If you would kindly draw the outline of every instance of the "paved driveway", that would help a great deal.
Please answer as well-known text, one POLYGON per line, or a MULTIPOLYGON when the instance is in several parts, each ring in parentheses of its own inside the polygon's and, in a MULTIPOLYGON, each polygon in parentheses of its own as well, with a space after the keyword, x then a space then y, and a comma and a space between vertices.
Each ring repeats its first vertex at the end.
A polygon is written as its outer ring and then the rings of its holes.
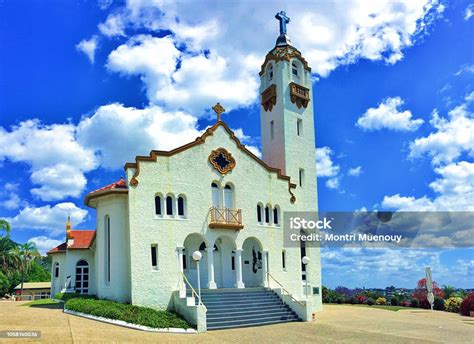
MULTIPOLYGON (((452 343, 474 343, 474 318, 462 317, 456 314, 409 309, 396 312, 370 308, 344 305, 325 305, 324 310, 313 323, 296 323, 231 330, 211 331, 201 335, 163 334, 138 331, 64 314, 60 308, 20 307, 21 302, 8 302, 0 302, 0 331, 9 330, 22 330, 27 331, 38 330, 42 332, 41 342, 58 343, 92 343, 132 342, 141 343, 147 342, 192 343, 297 343, 307 342, 330 343, 437 343, 441 342, 452 343)), ((0 343, 7 342, 14 343, 35 341, 24 339, 0 339, 0 343)))

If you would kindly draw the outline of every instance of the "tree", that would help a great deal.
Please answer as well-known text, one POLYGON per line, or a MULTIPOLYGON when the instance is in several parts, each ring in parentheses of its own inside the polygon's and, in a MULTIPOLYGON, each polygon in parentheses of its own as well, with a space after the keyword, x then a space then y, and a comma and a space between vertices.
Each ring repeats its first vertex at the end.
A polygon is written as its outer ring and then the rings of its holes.
MULTIPOLYGON (((431 307, 429 303, 427 298, 428 292, 426 286, 426 280, 427 279, 423 278, 419 280, 417 284, 417 288, 413 294, 412 297, 418 300, 420 304, 421 307, 424 308, 428 309, 431 307)), ((433 293, 435 297, 440 297, 438 298, 444 299, 444 293, 442 289, 438 287, 437 283, 433 281, 432 284, 433 293)))
POLYGON ((456 288, 452 287, 454 286, 447 285, 443 285, 443 290, 446 299, 450 298, 456 292, 456 288))
POLYGON ((25 279, 25 275, 30 271, 32 265, 35 260, 41 257, 37 250, 36 245, 32 242, 27 242, 27 243, 19 245, 14 249, 14 253, 18 258, 18 263, 17 267, 21 275, 21 281, 20 296, 23 292, 23 287, 25 279))
POLYGON ((14 267, 18 265, 18 257, 14 253, 14 249, 17 245, 8 237, 0 237, 0 268, 5 272, 10 268, 14 267))
POLYGON ((9 237, 11 229, 11 226, 9 222, 3 219, 0 219, 0 231, 4 231, 6 237, 9 237))

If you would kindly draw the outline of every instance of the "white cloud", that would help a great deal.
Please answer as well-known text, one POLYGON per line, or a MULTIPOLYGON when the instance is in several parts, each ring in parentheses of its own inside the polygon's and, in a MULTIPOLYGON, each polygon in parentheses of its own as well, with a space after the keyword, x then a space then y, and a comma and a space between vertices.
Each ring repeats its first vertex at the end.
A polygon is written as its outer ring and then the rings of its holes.
POLYGON ((184 144, 195 140, 201 133, 196 127, 196 118, 183 112, 168 113, 156 105, 143 109, 139 109, 131 107, 125 107, 120 104, 110 104, 99 108, 91 117, 83 118, 77 128, 77 135, 78 143, 90 150, 96 152, 102 166, 109 169, 121 169, 126 161, 134 161, 135 155, 147 155, 152 149, 165 150, 170 150, 184 144))
POLYGON ((360 175, 362 172, 362 167, 360 166, 356 166, 358 167, 350 168, 348 171, 348 175, 351 176, 356 177, 360 176, 360 175))
POLYGON ((432 158, 433 164, 449 163, 461 156, 463 152, 467 152, 470 156, 474 156, 474 122, 473 113, 469 110, 469 106, 474 99, 474 91, 465 97, 465 102, 448 112, 448 118, 444 118, 440 117, 437 111, 433 111, 433 115, 430 124, 437 130, 425 137, 419 138, 410 143, 410 157, 414 158, 422 156, 426 154, 432 158))
POLYGON ((405 102, 399 97, 390 97, 385 99, 375 108, 369 108, 358 120, 356 125, 363 129, 370 131, 384 129, 391 129, 397 131, 415 131, 424 121, 421 119, 412 119, 412 114, 410 110, 400 111, 399 109, 405 102))
POLYGON ((88 58, 91 63, 94 63, 95 57, 95 52, 98 46, 98 37, 94 36, 88 40, 85 39, 76 45, 76 49, 79 51, 83 52, 88 58))
POLYGON ((457 163, 452 163, 445 166, 439 167, 433 171, 442 176, 429 184, 430 188, 437 194, 432 200, 426 196, 420 198, 401 196, 398 194, 391 196, 385 196, 382 203, 382 207, 393 208, 403 211, 474 211, 474 204, 472 200, 474 200, 474 163, 465 161, 461 161, 457 163))
POLYGON ((248 150, 258 157, 261 158, 262 155, 260 149, 256 146, 254 145, 255 139, 252 137, 244 134, 243 130, 240 128, 236 129, 233 129, 234 135, 238 138, 240 142, 244 144, 248 150))
POLYGON ((62 241, 49 238, 50 237, 42 236, 36 236, 38 237, 33 237, 28 240, 28 242, 34 242, 40 254, 45 255, 48 251, 62 243, 62 241))
POLYGON ((107 66, 110 70, 131 75, 141 75, 142 79, 146 85, 148 98, 153 102, 171 110, 184 109, 197 117, 205 115, 204 110, 209 108, 218 100, 223 103, 228 111, 239 105, 249 105, 255 100, 258 87, 256 80, 257 68, 253 68, 252 72, 245 70, 233 70, 229 68, 229 62, 226 58, 213 54, 196 53, 190 54, 181 51, 176 47, 179 43, 169 36, 161 38, 153 37, 149 35, 138 35, 129 40, 126 44, 121 45, 110 53, 107 66), (178 62, 181 67, 177 69, 178 62))
MULTIPOLYGON (((464 73, 474 73, 474 64, 470 65, 465 65, 460 68, 455 74, 455 76, 458 76, 464 73)), ((443 88, 440 92, 441 92, 445 89, 443 88)))
POLYGON ((339 175, 340 170, 340 166, 334 163, 331 157, 334 153, 329 147, 325 146, 326 147, 316 148, 316 169, 318 177, 329 177, 325 184, 328 188, 333 189, 338 189, 340 176, 339 175))
POLYGON ((30 167, 31 181, 41 187, 30 190, 34 195, 43 200, 58 200, 68 196, 77 197, 85 186, 84 174, 98 167, 97 160, 93 151, 85 149, 76 141, 75 132, 75 126, 71 124, 64 124, 44 125, 38 120, 28 120, 12 127, 9 132, 0 126, 0 160, 7 159, 13 162, 20 162, 27 163, 30 167), (67 173, 71 175, 66 178, 67 173))
POLYGON ((125 24, 122 17, 118 15, 110 15, 106 20, 104 23, 100 23, 98 26, 100 32, 104 35, 108 37, 121 36, 125 36, 125 31, 124 33, 125 25, 125 24))
MULTIPOLYGON (((258 100, 258 69, 266 54, 272 47, 278 34, 278 25, 272 16, 284 6, 280 3, 254 5, 249 15, 247 3, 229 2, 207 8, 205 17, 198 19, 195 14, 201 11, 202 3, 134 0, 110 15, 105 22, 99 25, 100 31, 107 36, 125 35, 125 28, 131 32, 145 29, 155 31, 169 30, 172 35, 162 38, 140 35, 131 38, 129 42, 113 51, 109 58, 109 69, 128 74, 137 74, 142 76, 150 100, 170 110, 183 109, 198 117, 218 99, 229 109, 250 104, 258 100), (180 47, 180 52, 174 47, 158 49, 158 42, 172 39, 173 45, 180 47), (170 65, 168 59, 170 52, 176 61, 170 65), (126 63, 117 63, 117 57, 126 63), (245 25, 238 18, 245 18, 245 25), (230 20, 229 13, 234 13, 230 20)), ((292 19, 289 29, 289 35, 313 68, 314 73, 326 76, 339 65, 355 63, 359 59, 382 60, 391 65, 403 58, 403 50, 413 45, 419 37, 423 36, 434 19, 441 15, 444 9, 438 0, 395 2, 386 0, 374 3, 354 2, 327 3, 323 1, 308 3, 294 3, 288 13, 292 19)))
POLYGON ((474 4, 471 4, 467 6, 465 10, 464 19, 465 20, 467 21, 468 20, 474 15, 474 4))
POLYGON ((53 206, 47 205, 40 207, 28 206, 22 209, 15 217, 6 219, 14 228, 25 229, 46 230, 53 236, 59 235, 65 232, 65 225, 68 214, 70 215, 74 228, 84 222, 88 213, 85 209, 78 208, 74 203, 66 202, 64 203, 59 203, 53 206))
POLYGON ((9 193, 7 199, 6 199, 1 202, 1 206, 6 209, 11 210, 17 209, 20 206, 21 200, 18 194, 16 193, 9 193))

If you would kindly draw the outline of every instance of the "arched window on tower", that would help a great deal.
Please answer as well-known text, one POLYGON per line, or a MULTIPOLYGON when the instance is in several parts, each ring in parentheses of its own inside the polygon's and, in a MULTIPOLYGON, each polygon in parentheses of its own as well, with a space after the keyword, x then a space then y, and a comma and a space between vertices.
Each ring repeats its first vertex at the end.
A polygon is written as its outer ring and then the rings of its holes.
POLYGON ((59 278, 59 270, 60 272, 59 264, 57 261, 54 265, 54 278, 59 278))
POLYGON ((268 205, 265 208, 265 221, 266 223, 270 223, 270 209, 268 205))
POLYGON ((277 206, 276 205, 273 209, 273 221, 274 225, 279 225, 279 207, 277 206))
POLYGON ((257 204, 257 219, 258 223, 262 223, 262 206, 259 204, 257 204))
POLYGON ((178 211, 178 216, 183 217, 185 216, 185 201, 183 196, 179 196, 178 199, 177 205, 178 211))
POLYGON ((171 196, 167 196, 166 199, 166 215, 171 216, 174 214, 173 209, 173 197, 171 196))
POLYGON ((273 79, 273 64, 269 64, 267 68, 268 82, 270 83, 273 79))
POLYGON ((155 195, 155 213, 156 215, 161 216, 162 214, 162 197, 159 195, 155 195))
POLYGON ((292 75, 298 77, 298 67, 296 63, 294 61, 292 64, 292 75))

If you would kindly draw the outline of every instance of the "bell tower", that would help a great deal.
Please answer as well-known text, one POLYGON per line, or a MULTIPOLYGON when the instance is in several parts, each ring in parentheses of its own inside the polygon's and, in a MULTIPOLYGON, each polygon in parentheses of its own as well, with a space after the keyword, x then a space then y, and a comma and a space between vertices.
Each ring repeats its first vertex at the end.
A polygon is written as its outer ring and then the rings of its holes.
POLYGON ((260 115, 261 125, 262 151, 263 159, 268 165, 281 169, 283 173, 291 177, 291 181, 297 185, 296 192, 298 210, 316 211, 317 207, 316 188, 315 144, 313 107, 312 96, 311 68, 298 50, 292 45, 287 33, 287 25, 291 21, 282 10, 274 16, 280 22, 280 34, 277 39, 275 46, 267 55, 259 73, 261 81, 260 89, 261 99, 260 115))

